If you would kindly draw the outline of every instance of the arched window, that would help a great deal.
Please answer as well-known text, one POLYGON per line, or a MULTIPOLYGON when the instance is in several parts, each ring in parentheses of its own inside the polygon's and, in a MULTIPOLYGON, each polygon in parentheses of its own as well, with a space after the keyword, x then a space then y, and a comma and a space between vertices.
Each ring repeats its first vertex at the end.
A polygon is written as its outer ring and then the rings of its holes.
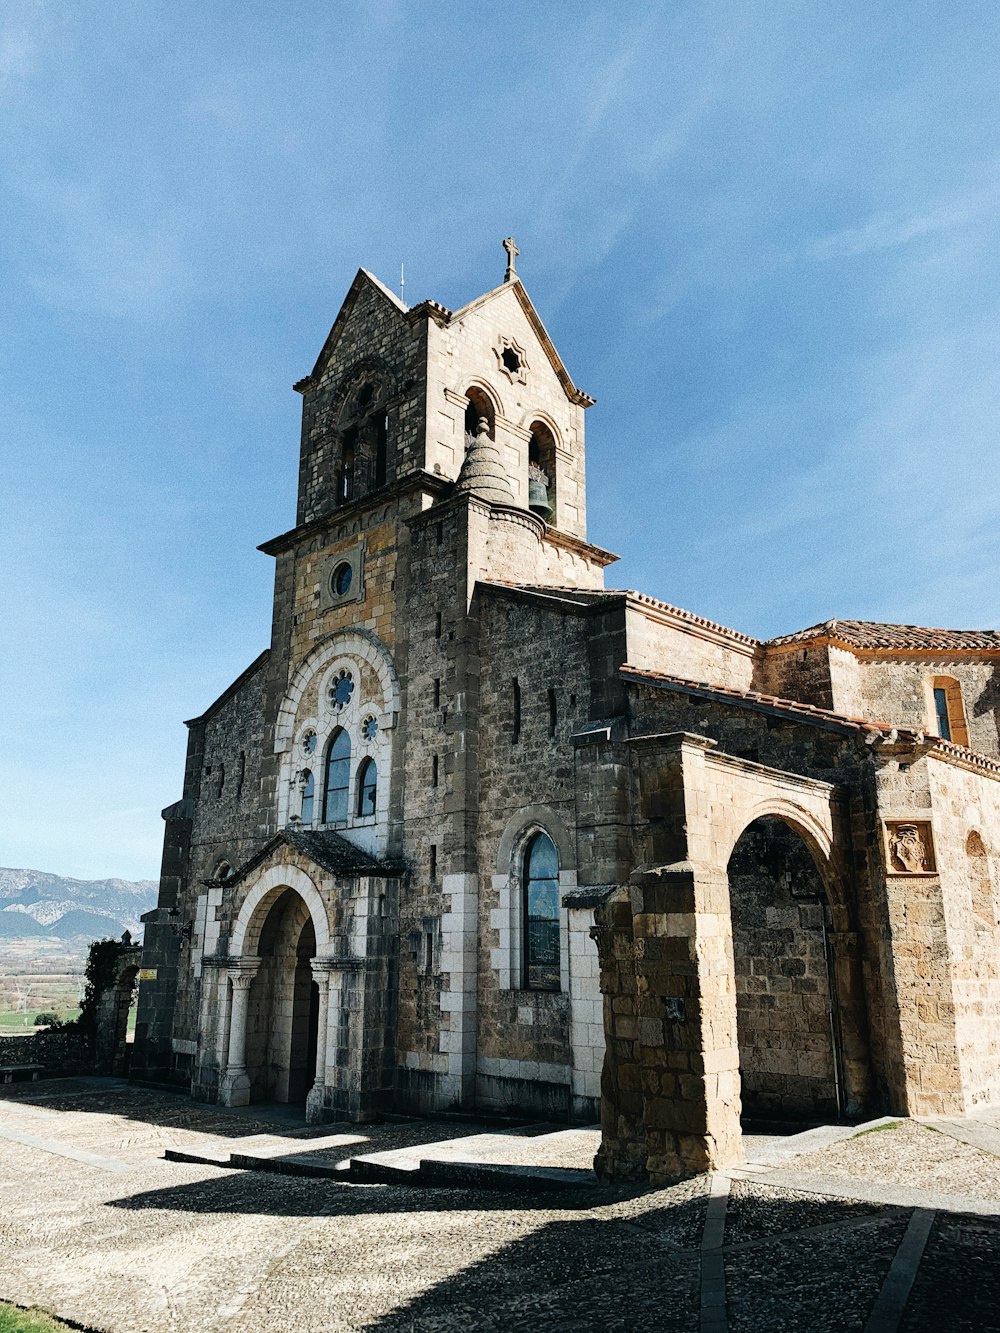
POLYGON ((314 811, 315 783, 313 772, 307 769, 300 774, 301 796, 300 817, 302 824, 307 825, 312 823, 314 811))
POLYGON ((555 443, 551 430, 542 422, 536 421, 532 423, 528 451, 528 506, 547 522, 552 520, 555 514, 556 472, 556 454, 555 443))
POLYGON ((530 841, 525 851, 523 875, 522 909, 523 985, 525 989, 558 990, 560 985, 560 935, 558 854, 552 841, 546 833, 538 832, 530 841))
POLYGON ((327 754, 324 790, 324 823, 345 823, 348 817, 348 797, 349 793, 351 745, 349 736, 342 728, 338 728, 331 740, 327 754))
POLYGON ((486 417, 489 427, 488 433, 492 439, 495 435, 495 413, 493 404, 486 393, 474 387, 467 389, 468 404, 465 411, 464 422, 466 450, 474 440, 478 432, 478 424, 481 417, 486 417))
POLYGON ((955 678, 944 676, 936 676, 930 681, 933 712, 933 721, 932 728, 935 734, 946 740, 965 746, 969 744, 961 687, 955 678))
POLYGON ((387 457, 389 422, 387 402, 388 392, 384 384, 380 384, 375 380, 365 380, 349 394, 340 411, 338 425, 340 436, 340 463, 337 479, 337 503, 345 504, 385 484, 387 477, 387 457))
POLYGON ((357 778, 357 791, 356 814, 359 819, 375 815, 377 788, 377 770, 375 762, 371 757, 367 757, 362 762, 359 768, 357 778))

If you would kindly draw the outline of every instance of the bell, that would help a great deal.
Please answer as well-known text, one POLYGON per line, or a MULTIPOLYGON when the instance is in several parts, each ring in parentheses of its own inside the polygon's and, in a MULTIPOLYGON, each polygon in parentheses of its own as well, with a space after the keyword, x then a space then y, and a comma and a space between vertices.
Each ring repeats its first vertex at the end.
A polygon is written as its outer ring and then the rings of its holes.
POLYGON ((546 483, 533 477, 529 477, 528 488, 528 505, 530 510, 537 513, 546 521, 551 517, 553 510, 548 498, 548 487, 546 483))

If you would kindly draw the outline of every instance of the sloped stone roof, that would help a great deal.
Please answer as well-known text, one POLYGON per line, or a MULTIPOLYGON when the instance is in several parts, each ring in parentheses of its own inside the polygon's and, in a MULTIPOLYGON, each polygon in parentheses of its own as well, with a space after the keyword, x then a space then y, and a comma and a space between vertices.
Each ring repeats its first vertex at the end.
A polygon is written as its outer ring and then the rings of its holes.
POLYGON ((924 746, 941 757, 948 757, 964 765, 1000 775, 1000 761, 969 748, 920 731, 866 718, 855 717, 766 693, 744 690, 735 687, 691 680, 625 664, 618 669, 621 677, 638 684, 647 684, 707 698, 714 698, 737 705, 784 716, 790 720, 827 728, 867 733, 871 740, 881 737, 887 742, 901 741, 908 744, 924 746))
POLYGON ((231 885, 245 878, 274 855, 284 845, 305 855, 320 868, 332 874, 347 876, 374 875, 385 877, 395 877, 405 872, 405 868, 401 863, 379 861, 333 831, 286 828, 271 839, 255 854, 224 881, 210 881, 231 885))
POLYGON ((791 634, 774 638, 767 642, 767 647, 821 640, 838 643, 852 648, 926 652, 972 651, 1000 652, 1000 632, 992 630, 969 630, 926 627, 916 625, 832 619, 791 634))

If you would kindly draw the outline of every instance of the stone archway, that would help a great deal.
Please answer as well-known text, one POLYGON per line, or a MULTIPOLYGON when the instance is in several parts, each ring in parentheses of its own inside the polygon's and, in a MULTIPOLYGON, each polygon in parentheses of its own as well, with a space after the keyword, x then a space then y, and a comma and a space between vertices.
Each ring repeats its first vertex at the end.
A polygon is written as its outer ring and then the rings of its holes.
POLYGON ((837 1002, 829 939, 831 916, 823 879, 808 845, 796 829, 782 818, 767 814, 752 821, 738 837, 727 865, 732 930, 742 1121, 820 1121, 840 1117, 842 1106, 837 1002))
POLYGON ((251 1101, 304 1102, 315 1076, 318 1014, 318 989, 312 978, 311 962, 316 952, 315 928, 305 903, 296 891, 290 888, 276 898, 266 910, 257 943, 258 965, 250 983, 247 1009, 245 1059, 251 1101))
POLYGON ((235 922, 227 971, 231 989, 226 1063, 218 1094, 224 1105, 245 1105, 252 1101, 305 1102, 324 1070, 326 995, 318 978, 323 966, 316 956, 327 956, 330 946, 329 922, 323 901, 309 877, 295 867, 273 866, 262 874, 247 892, 235 922))

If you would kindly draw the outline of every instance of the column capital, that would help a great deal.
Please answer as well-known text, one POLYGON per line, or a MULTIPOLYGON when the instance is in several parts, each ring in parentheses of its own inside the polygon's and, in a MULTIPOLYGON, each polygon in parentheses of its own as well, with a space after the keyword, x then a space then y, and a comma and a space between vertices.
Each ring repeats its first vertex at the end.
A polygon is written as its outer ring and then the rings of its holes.
POLYGON ((256 957, 245 957, 228 959, 227 974, 235 989, 243 990, 249 987, 260 966, 260 959, 256 957))

